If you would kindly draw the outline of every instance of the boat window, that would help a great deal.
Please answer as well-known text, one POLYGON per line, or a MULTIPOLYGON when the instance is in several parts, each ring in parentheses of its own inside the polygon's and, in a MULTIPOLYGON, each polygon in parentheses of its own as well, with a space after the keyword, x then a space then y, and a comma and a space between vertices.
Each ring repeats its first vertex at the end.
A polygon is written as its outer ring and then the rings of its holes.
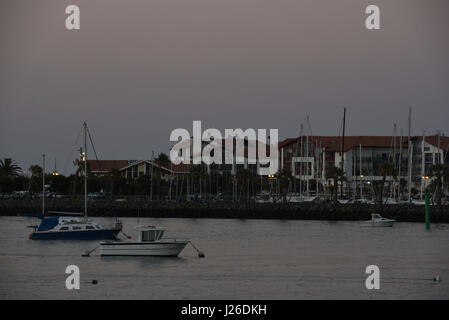
POLYGON ((155 235, 156 235, 154 231, 153 230, 151 231, 142 231, 142 241, 154 241, 156 240, 155 235))
POLYGON ((73 230, 81 230, 81 227, 73 227, 73 230))
POLYGON ((91 230, 96 229, 92 226, 86 226, 86 229, 91 230))
POLYGON ((70 228, 66 227, 62 227, 58 230, 67 230, 70 228))

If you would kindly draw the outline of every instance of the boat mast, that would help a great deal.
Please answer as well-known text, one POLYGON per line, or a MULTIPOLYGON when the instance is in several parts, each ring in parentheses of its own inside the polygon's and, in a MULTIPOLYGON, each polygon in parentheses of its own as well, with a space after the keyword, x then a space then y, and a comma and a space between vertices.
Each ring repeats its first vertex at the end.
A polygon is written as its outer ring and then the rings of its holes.
POLYGON ((42 213, 44 216, 45 212, 45 154, 42 155, 43 159, 42 176, 43 176, 42 183, 42 213))
POLYGON ((304 169, 303 162, 304 153, 303 150, 304 149, 303 142, 303 125, 301 122, 300 129, 300 137, 301 135, 300 144, 300 154, 301 160, 299 164, 299 195, 302 196, 302 192, 303 186, 302 182, 303 176, 303 167, 304 169))
POLYGON ((425 132, 424 129, 422 134, 421 149, 421 185, 420 200, 424 199, 423 198, 424 187, 425 181, 425 155, 424 151, 425 145, 425 132))
MULTIPOLYGON (((342 142, 341 147, 341 169, 343 175, 344 173, 344 148, 345 130, 345 125, 346 111, 346 107, 344 107, 343 122, 342 142)), ((341 181, 341 198, 343 198, 343 181, 341 181)))
POLYGON ((359 144, 359 167, 360 185, 360 199, 363 199, 363 181, 362 164, 362 144, 359 144))
POLYGON ((411 185, 412 167, 412 150, 413 148, 411 140, 411 114, 412 110, 410 105, 409 109, 408 128, 408 201, 411 202, 411 185))
POLYGON ((400 152, 399 150, 399 164, 398 175, 399 179, 398 192, 398 201, 401 197, 401 180, 402 182, 401 176, 402 160, 402 156, 403 138, 403 131, 401 127, 400 147, 399 145, 400 152))
MULTIPOLYGON (((397 125, 398 124, 394 123, 394 134, 393 153, 393 167, 395 171, 397 167, 396 160, 396 152, 397 134, 397 125)), ((392 178, 393 182, 393 187, 391 191, 392 196, 395 200, 396 196, 396 180, 395 182, 392 178)))
POLYGON ((309 196, 309 136, 310 126, 309 121, 309 117, 307 114, 306 121, 307 125, 306 142, 306 183, 306 194, 308 198, 309 196))
POLYGON ((87 219, 87 123, 85 122, 83 123, 84 131, 84 153, 82 153, 83 158, 84 162, 84 173, 85 177, 84 182, 84 213, 86 221, 87 219))

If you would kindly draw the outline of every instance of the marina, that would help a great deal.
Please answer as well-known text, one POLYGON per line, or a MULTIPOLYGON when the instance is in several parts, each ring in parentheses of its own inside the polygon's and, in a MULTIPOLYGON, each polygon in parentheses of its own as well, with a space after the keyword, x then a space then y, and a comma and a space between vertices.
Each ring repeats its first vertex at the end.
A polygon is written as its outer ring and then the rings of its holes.
MULTIPOLYGON (((360 228, 357 222, 214 219, 166 219, 140 218, 140 224, 164 226, 167 230, 166 237, 184 237, 194 239, 196 245, 207 254, 205 259, 198 259, 197 252, 188 246, 178 258, 166 257, 102 257, 98 251, 94 251, 89 258, 82 257, 81 253, 98 245, 98 241, 30 241, 24 228, 29 218, 23 217, 0 217, 0 299, 210 299, 251 299, 255 297, 259 299, 449 299, 449 255, 449 224, 433 224, 430 231, 425 231, 423 223, 396 223, 393 228, 360 228), (381 270, 381 289, 372 291, 365 289, 365 269, 368 264, 377 264, 381 270), (66 290, 64 269, 71 264, 79 265, 81 277, 81 290, 66 290), (432 281, 438 274, 441 282, 432 281), (98 281, 97 285, 90 284, 93 279, 98 281)), ((137 239, 136 218, 120 218, 133 240, 137 239)), ((98 218, 98 223, 107 224, 108 219, 98 218)))
MULTIPOLYGON (((31 1, 1 0, 0 101, 0 300, 147 300, 144 313, 162 312, 164 318, 278 318, 281 311, 301 316, 304 312, 296 300, 336 300, 449 299, 449 83, 448 0, 363 2, 357 1, 164 0, 142 1, 31 1)), ((111 308, 97 308, 104 318, 106 309, 115 313, 119 304, 112 302, 111 308)), ((28 311, 31 318, 43 307, 12 309, 28 311)), ((342 305, 343 317, 352 313, 342 305)))

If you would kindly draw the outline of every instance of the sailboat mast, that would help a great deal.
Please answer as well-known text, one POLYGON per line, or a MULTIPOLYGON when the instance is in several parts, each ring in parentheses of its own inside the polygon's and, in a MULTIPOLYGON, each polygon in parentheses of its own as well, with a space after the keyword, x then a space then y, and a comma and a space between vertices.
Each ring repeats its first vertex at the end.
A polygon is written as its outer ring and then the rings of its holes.
POLYGON ((83 123, 84 131, 84 152, 83 156, 84 164, 84 173, 85 177, 84 182, 84 209, 85 219, 87 219, 87 126, 86 122, 83 123))
POLYGON ((309 196, 309 136, 310 126, 309 122, 309 118, 308 114, 306 118, 307 126, 306 145, 306 169, 306 192, 308 198, 309 196))
POLYGON ((413 146, 411 140, 411 114, 412 110, 410 106, 409 108, 408 128, 408 201, 411 202, 411 186, 412 166, 412 156, 413 146))
POLYGON ((398 190, 398 200, 400 199, 401 195, 401 176, 402 160, 402 156, 403 138, 403 131, 401 127, 400 145, 399 148, 400 149, 399 154, 399 164, 398 175, 399 179, 398 190))
MULTIPOLYGON (((345 125, 346 111, 346 107, 344 107, 343 122, 342 142, 341 147, 341 169, 343 175, 344 173, 344 150, 345 132, 345 125)), ((343 198, 343 181, 341 181, 341 198, 343 198)))
POLYGON ((42 176, 43 176, 42 183, 42 213, 44 216, 45 212, 45 154, 42 155, 43 159, 42 176))

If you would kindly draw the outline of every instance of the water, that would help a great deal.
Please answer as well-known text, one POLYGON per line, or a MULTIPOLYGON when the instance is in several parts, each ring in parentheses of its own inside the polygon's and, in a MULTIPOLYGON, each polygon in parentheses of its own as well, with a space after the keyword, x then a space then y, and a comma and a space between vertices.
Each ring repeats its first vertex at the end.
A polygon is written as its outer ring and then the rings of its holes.
MULTIPOLYGON (((28 240, 29 229, 25 229, 34 219, 18 217, 0 217, 0 299, 246 299, 449 299, 449 224, 432 225, 432 231, 424 231, 424 224, 398 223, 392 228, 362 228, 355 222, 188 219, 140 219, 140 223, 164 226, 168 228, 166 237, 189 237, 207 257, 200 260, 193 248, 187 247, 178 258, 136 257, 100 257, 97 250, 89 257, 81 257, 82 252, 97 246, 98 242, 68 241, 53 241, 49 242, 28 240), (81 290, 67 290, 65 286, 65 267, 72 264, 79 266, 81 273, 81 290), (380 266, 380 290, 366 290, 365 285, 365 267, 371 264, 380 266), (442 282, 431 281, 436 275, 440 275, 442 282), (97 285, 90 284, 93 279, 99 280, 97 285)), ((131 233, 134 239, 137 234, 133 230, 137 219, 124 218, 124 231, 131 233)), ((112 220, 97 218, 97 222, 107 224, 112 220)))

